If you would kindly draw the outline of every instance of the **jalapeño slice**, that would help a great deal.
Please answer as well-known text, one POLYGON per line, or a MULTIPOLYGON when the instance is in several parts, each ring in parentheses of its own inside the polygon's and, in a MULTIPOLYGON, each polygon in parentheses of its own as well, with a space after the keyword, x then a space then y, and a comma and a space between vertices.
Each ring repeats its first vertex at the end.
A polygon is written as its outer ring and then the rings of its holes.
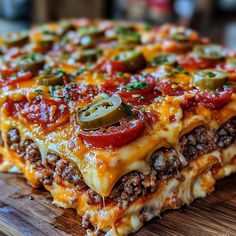
POLYGON ((58 34, 56 35, 62 36, 66 34, 68 32, 75 29, 74 28, 74 27, 72 23, 68 20, 61 20, 59 23, 60 26, 56 33, 58 34))
POLYGON ((45 47, 47 48, 52 47, 52 46, 56 39, 56 36, 51 34, 45 34, 47 35, 42 35, 44 36, 36 41, 37 45, 39 45, 41 47, 45 47))
POLYGON ((122 63, 126 70, 131 72, 141 68, 145 67, 146 63, 146 60, 142 52, 136 51, 129 51, 131 52, 126 52, 119 55, 119 59, 121 63, 122 63))
POLYGON ((79 32, 79 33, 81 37, 88 36, 94 37, 96 38, 104 35, 104 31, 101 29, 95 26, 90 26, 88 27, 81 27, 78 32, 79 32))
POLYGON ((201 70, 194 73, 193 81, 193 85, 196 87, 197 87, 202 90, 208 89, 213 90, 220 88, 221 88, 226 84, 228 80, 228 76, 227 73, 221 71, 215 70, 211 70, 205 69, 207 70, 201 70))
POLYGON ((224 57, 224 53, 222 48, 218 45, 212 44, 208 44, 210 45, 196 45, 193 50, 196 55, 200 58, 210 60, 218 60, 223 58, 224 57))
POLYGON ((75 60, 80 62, 93 61, 97 59, 98 50, 94 49, 87 49, 83 50, 80 50, 74 53, 74 58, 75 60))
POLYGON ((228 58, 226 59, 226 63, 233 66, 236 66, 236 57, 232 58, 228 58))
POLYGON ((182 27, 174 27, 176 28, 172 28, 170 31, 170 38, 171 38, 178 41, 182 42, 183 41, 188 41, 189 37, 192 32, 192 30, 190 29, 186 29, 182 27))
POLYGON ((92 130, 97 129, 101 127, 104 127, 117 123, 124 114, 124 110, 125 110, 124 106, 122 105, 122 101, 120 97, 118 96, 113 96, 98 101, 82 109, 82 110, 78 115, 78 117, 79 123, 82 128, 86 130, 92 130))
POLYGON ((43 74, 39 76, 38 76, 36 80, 37 80, 37 84, 42 85, 48 86, 52 85, 50 86, 57 85, 62 85, 63 83, 63 79, 60 75, 60 77, 55 76, 57 75, 47 74, 43 74))
POLYGON ((30 71, 34 73, 38 72, 39 70, 43 68, 45 61, 42 55, 38 54, 32 54, 30 55, 25 55, 18 58, 17 65, 18 69, 21 69, 25 71, 30 71))
POLYGON ((176 62, 176 56, 173 54, 165 53, 161 53, 157 55, 152 59, 151 64, 155 66, 156 65, 174 65, 176 62))
POLYGON ((4 43, 7 47, 13 47, 22 46, 26 44, 29 40, 29 37, 27 32, 17 32, 13 33, 10 33, 2 36, 2 39, 4 43))

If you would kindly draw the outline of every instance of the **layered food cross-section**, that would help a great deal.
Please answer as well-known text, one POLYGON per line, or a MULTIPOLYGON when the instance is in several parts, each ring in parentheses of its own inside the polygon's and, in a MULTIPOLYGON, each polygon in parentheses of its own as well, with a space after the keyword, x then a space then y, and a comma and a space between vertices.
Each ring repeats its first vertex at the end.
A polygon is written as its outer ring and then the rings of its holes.
MULTIPOLYGON (((0 46, 0 108, 1 133, 0 138, 0 171, 21 171, 34 188, 43 186, 51 193, 55 205, 65 208, 75 208, 83 218, 83 226, 88 229, 91 225, 109 235, 127 235, 140 229, 144 222, 158 215, 166 209, 175 209, 192 202, 195 198, 204 197, 213 190, 216 180, 236 172, 236 96, 235 92, 236 72, 236 52, 220 45, 212 44, 208 39, 200 37, 194 30, 168 24, 161 27, 153 27, 149 25, 125 22, 115 22, 102 20, 73 19, 31 27, 30 32, 18 32, 1 36, 0 46)), ((91 228, 87 231, 92 233, 91 228)))

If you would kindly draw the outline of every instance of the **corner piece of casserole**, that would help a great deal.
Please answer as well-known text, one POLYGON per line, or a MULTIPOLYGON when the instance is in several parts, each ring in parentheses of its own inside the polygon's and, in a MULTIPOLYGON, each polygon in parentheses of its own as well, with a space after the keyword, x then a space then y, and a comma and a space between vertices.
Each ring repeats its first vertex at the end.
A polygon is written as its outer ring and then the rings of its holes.
POLYGON ((161 27, 154 27, 143 24, 102 20, 72 19, 33 27, 27 32, 19 32, 1 35, 0 44, 0 129, 0 167, 3 172, 17 167, 24 175, 34 188, 44 186, 53 196, 53 203, 62 208, 75 208, 83 218, 83 227, 93 225, 95 229, 106 232, 106 236, 117 235, 127 235, 140 229, 144 222, 158 215, 166 209, 176 209, 214 190, 216 180, 236 172, 236 96, 235 92, 236 72, 236 52, 220 45, 213 44, 207 39, 199 36, 196 31, 173 25, 166 24, 161 27))

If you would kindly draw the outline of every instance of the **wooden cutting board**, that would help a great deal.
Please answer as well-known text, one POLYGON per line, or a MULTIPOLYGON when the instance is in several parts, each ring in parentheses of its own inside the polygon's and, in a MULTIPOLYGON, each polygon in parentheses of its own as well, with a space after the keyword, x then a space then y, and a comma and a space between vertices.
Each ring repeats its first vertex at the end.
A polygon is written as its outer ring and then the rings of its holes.
MULTIPOLYGON (((15 236, 28 235, 32 236, 76 235, 81 236, 85 235, 85 231, 81 226, 81 218, 71 209, 66 210, 55 207, 52 203, 52 199, 49 193, 44 190, 32 189, 26 182, 23 176, 15 174, 0 173, 0 235, 10 235, 15 236)), ((216 190, 205 199, 199 199, 195 201, 189 206, 184 207, 179 210, 168 211, 162 214, 160 218, 156 218, 146 224, 138 233, 134 234, 138 236, 175 235, 187 236, 226 235, 224 236, 236 235, 236 175, 235 175, 218 182, 216 186, 216 190)))

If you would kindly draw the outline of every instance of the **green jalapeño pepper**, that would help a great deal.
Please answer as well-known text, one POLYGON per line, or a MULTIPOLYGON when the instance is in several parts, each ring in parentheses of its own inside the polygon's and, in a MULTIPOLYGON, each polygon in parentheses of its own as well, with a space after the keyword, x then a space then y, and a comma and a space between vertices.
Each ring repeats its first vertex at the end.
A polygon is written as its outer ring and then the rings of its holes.
POLYGON ((52 34, 44 34, 46 35, 42 35, 44 36, 36 41, 37 45, 39 45, 41 47, 48 48, 52 47, 54 42, 55 42, 56 38, 56 36, 52 34))
POLYGON ((27 32, 16 32, 14 33, 10 33, 2 36, 2 39, 4 43, 7 47, 17 47, 24 46, 27 42, 28 44, 29 38, 29 36, 27 32))
POLYGON ((37 84, 41 85, 50 86, 57 85, 61 85, 63 84, 63 80, 62 76, 58 76, 51 74, 43 74, 39 76, 38 76, 36 80, 37 80, 37 84))
POLYGON ((190 34, 191 36, 192 31, 191 29, 187 29, 180 27, 175 27, 177 28, 172 28, 170 31, 170 38, 171 38, 178 41, 182 42, 184 41, 188 41, 190 34))
POLYGON ((236 57, 232 58, 228 58, 226 59, 226 63, 233 66, 236 66, 236 57))
POLYGON ((39 54, 32 54, 28 55, 25 55, 18 58, 17 63, 17 67, 25 71, 30 71, 34 73, 38 72, 39 70, 43 68, 45 61, 43 56, 39 54))
POLYGON ((104 35, 104 31, 95 26, 91 26, 87 27, 81 27, 78 32, 79 32, 79 33, 81 37, 88 36, 95 37, 99 37, 104 35))
POLYGON ((176 56, 173 54, 165 53, 161 53, 157 55, 152 59, 151 64, 155 66, 158 65, 174 65, 176 62, 176 56))
POLYGON ((95 49, 84 49, 86 50, 82 50, 76 51, 73 55, 73 59, 74 57, 75 61, 84 62, 90 62, 96 60, 99 53, 99 51, 95 49))
POLYGON ((126 70, 131 72, 141 68, 145 67, 146 63, 146 60, 142 52, 136 51, 129 51, 131 52, 126 52, 119 55, 119 59, 121 63, 122 63, 126 70))
POLYGON ((196 87, 197 87, 202 90, 208 89, 213 90, 220 88, 222 88, 228 81, 228 77, 227 73, 221 71, 215 70, 211 70, 205 69, 207 70, 201 70, 194 73, 193 81, 193 85, 196 87))
POLYGON ((118 40, 117 44, 118 48, 125 49, 130 49, 134 48, 139 44, 141 43, 141 38, 140 34, 136 33, 131 33, 133 34, 122 34, 118 36, 118 40))
POLYGON ((117 123, 124 114, 124 110, 125 110, 124 106, 122 105, 122 101, 120 97, 118 96, 113 96, 98 101, 84 108, 79 112, 78 116, 78 120, 81 127, 86 130, 92 130, 97 129, 101 127, 104 127, 117 123))
POLYGON ((198 56, 200 58, 210 60, 218 60, 223 58, 224 57, 224 53, 223 49, 219 46, 217 45, 212 44, 208 45, 196 45, 193 50, 196 56, 198 56))

